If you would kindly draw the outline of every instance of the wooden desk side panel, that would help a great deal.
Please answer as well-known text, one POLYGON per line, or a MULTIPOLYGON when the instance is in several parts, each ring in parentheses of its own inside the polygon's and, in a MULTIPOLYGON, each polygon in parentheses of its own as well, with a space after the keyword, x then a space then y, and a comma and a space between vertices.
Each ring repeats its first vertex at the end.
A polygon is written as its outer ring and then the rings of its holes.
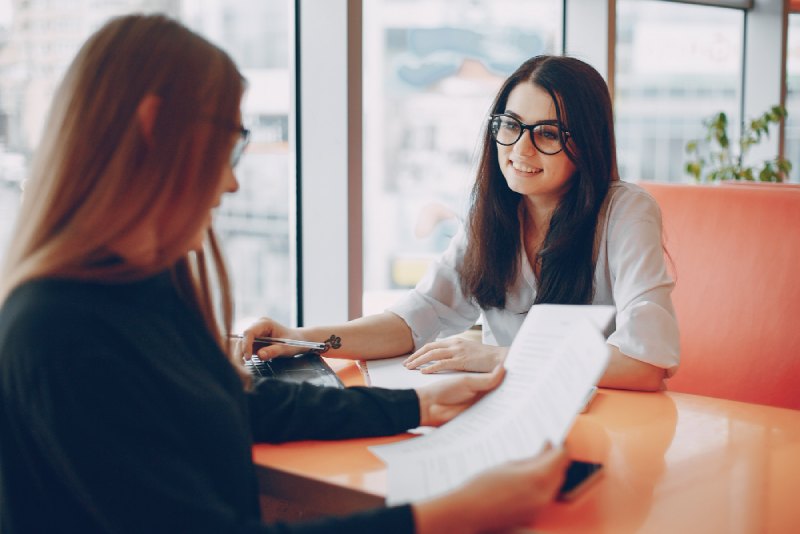
POLYGON ((381 496, 281 470, 273 467, 257 466, 257 473, 259 485, 262 489, 261 495, 262 515, 268 521, 310 519, 315 517, 345 515, 369 509, 385 506, 385 498, 381 496))

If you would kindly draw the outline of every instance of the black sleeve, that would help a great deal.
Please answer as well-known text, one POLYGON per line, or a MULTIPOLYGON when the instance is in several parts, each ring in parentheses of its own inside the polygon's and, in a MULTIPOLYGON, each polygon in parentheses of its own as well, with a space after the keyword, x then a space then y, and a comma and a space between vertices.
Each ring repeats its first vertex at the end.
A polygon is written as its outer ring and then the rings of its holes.
POLYGON ((339 439, 378 436, 396 434, 420 426, 419 400, 414 390, 392 390, 379 388, 353 387, 344 389, 321 387, 308 384, 292 384, 266 378, 258 382, 248 396, 251 423, 255 440, 274 443, 287 441, 309 439, 339 439))

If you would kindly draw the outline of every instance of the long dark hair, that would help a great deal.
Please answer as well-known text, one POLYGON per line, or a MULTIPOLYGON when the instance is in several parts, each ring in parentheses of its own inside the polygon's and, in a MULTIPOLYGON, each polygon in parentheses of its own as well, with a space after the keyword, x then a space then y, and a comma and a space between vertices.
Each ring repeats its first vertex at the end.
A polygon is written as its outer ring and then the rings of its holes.
MULTIPOLYGON (((535 303, 586 304, 592 301, 595 257, 594 246, 598 214, 607 194, 611 182, 618 179, 611 99, 605 81, 593 67, 575 58, 558 56, 536 56, 526 61, 504 82, 491 107, 490 114, 504 112, 509 94, 520 83, 530 83, 548 92, 554 103, 558 121, 568 127, 571 143, 564 143, 564 151, 576 168, 568 188, 552 216, 546 236, 538 256, 541 263, 540 279, 535 303)), ((483 145, 471 198, 468 221, 468 241, 463 262, 458 271, 463 292, 485 309, 505 307, 507 289, 512 285, 520 267, 521 233, 518 210, 523 197, 509 188, 498 163, 497 145, 491 136, 487 123, 483 135, 483 145)))

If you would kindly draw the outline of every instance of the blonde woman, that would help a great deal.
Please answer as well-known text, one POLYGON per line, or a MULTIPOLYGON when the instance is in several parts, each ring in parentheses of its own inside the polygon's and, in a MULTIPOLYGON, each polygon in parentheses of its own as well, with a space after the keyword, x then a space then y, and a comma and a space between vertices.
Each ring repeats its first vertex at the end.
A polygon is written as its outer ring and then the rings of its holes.
POLYGON ((264 381, 250 385, 240 367, 225 356, 231 306, 224 265, 211 228, 211 213, 223 195, 238 189, 234 168, 248 140, 238 112, 245 82, 228 55, 177 23, 161 16, 127 16, 110 21, 87 41, 69 69, 55 99, 46 132, 29 177, 14 241, 7 255, 0 296, 0 529, 5 534, 28 532, 423 532, 478 532, 526 524, 553 495, 563 475, 565 456, 560 450, 490 472, 447 495, 432 500, 300 525, 262 525, 260 519, 256 478, 251 461, 251 440, 331 439, 396 433, 421 424, 438 425, 452 418, 502 381, 502 371, 415 390, 331 389, 264 381))

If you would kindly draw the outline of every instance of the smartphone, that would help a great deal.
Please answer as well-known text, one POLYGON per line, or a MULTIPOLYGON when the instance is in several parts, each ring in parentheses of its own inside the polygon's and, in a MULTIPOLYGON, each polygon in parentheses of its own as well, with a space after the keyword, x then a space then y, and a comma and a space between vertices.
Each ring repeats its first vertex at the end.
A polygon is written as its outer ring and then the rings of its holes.
POLYGON ((596 463, 573 460, 567 469, 564 482, 558 492, 557 499, 561 501, 571 501, 577 498, 587 490, 594 482, 598 480, 602 472, 602 463, 596 463))

